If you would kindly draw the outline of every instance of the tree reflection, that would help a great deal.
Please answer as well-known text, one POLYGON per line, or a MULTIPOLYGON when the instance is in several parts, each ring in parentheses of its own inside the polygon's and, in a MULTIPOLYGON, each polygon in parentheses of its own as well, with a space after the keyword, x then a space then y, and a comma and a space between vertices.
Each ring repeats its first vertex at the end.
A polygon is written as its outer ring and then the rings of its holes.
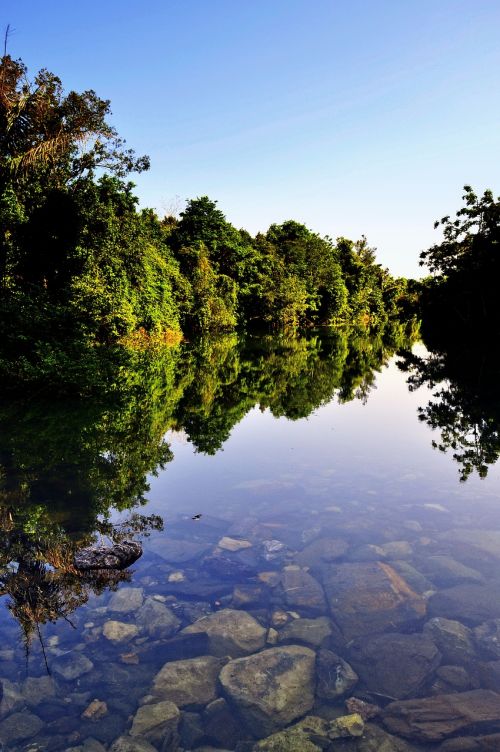
POLYGON ((375 375, 399 346, 409 343, 402 332, 370 337, 365 331, 331 331, 327 334, 312 334, 305 338, 261 337, 242 339, 231 336, 168 348, 131 351, 116 370, 114 380, 97 397, 54 399, 39 396, 0 404, 0 592, 8 597, 8 607, 21 626, 27 646, 43 624, 61 618, 70 620, 70 614, 92 594, 114 587, 131 573, 117 569, 83 571, 75 565, 75 554, 99 541, 117 542, 137 539, 162 526, 161 518, 140 513, 148 492, 147 477, 160 471, 173 457, 164 435, 170 429, 185 431, 196 451, 213 454, 221 448, 236 424, 256 405, 278 417, 299 420, 334 398, 343 403, 355 398, 366 399, 374 383, 375 375), (116 512, 123 513, 118 524, 116 512))
POLYGON ((418 408, 419 419, 440 432, 440 439, 432 442, 433 446, 443 452, 451 451, 454 459, 459 465, 460 480, 464 483, 475 471, 481 479, 486 477, 490 466, 496 463, 500 454, 500 404, 498 398, 498 387, 500 372, 500 361, 496 353, 482 349, 476 350, 462 346, 445 347, 434 344, 426 355, 405 353, 399 364, 400 368, 408 374, 408 387, 413 391, 424 385, 434 390, 433 397, 425 406, 418 408))

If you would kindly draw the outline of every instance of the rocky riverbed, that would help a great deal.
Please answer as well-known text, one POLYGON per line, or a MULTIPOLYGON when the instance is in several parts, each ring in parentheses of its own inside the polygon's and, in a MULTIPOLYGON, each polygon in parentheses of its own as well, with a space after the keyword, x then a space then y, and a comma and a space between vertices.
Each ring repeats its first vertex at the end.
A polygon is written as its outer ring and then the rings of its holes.
POLYGON ((487 513, 479 507, 474 526, 464 512, 453 520, 443 506, 405 505, 356 517, 352 507, 336 507, 320 518, 291 509, 286 521, 268 511, 239 519, 234 513, 194 521, 180 517, 169 526, 167 535, 151 539, 129 582, 90 600, 72 615, 71 623, 44 626, 40 639, 31 640, 27 665, 24 644, 15 639, 14 620, 5 627, 6 640, 0 650, 0 741, 3 749, 18 752, 168 752, 222 750, 241 752, 305 752, 319 750, 361 752, 478 752, 500 750, 500 533, 487 524, 487 513))

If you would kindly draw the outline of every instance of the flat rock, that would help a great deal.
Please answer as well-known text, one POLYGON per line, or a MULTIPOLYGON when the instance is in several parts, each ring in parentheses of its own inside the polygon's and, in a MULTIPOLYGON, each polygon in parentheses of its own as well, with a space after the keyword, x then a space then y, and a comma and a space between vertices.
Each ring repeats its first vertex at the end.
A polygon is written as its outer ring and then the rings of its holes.
POLYGON ((468 737, 462 737, 454 739, 450 739, 442 743, 438 748, 437 752, 498 752, 500 749, 500 733, 491 735, 468 737))
POLYGON ((282 728, 306 713, 312 708, 314 700, 314 680, 315 654, 310 648, 298 646, 287 646, 271 648, 251 656, 230 661, 221 671, 220 680, 224 693, 253 733, 259 737, 267 736, 282 728))
POLYGON ((490 619, 500 618, 500 587, 493 585, 463 584, 439 591, 430 597, 428 604, 429 617, 438 616, 462 622, 467 625, 474 626, 490 619))
POLYGON ((94 668, 94 664, 83 654, 75 651, 62 655, 52 662, 52 668, 53 672, 67 681, 72 681, 89 672, 94 668))
POLYGON ((109 620, 105 622, 103 629, 103 636, 110 641, 118 643, 121 642, 127 642, 139 634, 139 628, 134 624, 126 623, 114 620, 109 620))
POLYGON ((424 573, 439 587, 449 587, 465 583, 481 583, 484 578, 482 574, 476 570, 461 563, 449 556, 441 555, 430 556, 423 560, 421 567, 424 573))
POLYGON ((403 560, 412 556, 413 554, 413 546, 407 541, 391 541, 380 546, 384 556, 389 560, 403 560))
POLYGON ((350 661, 366 688, 372 692, 391 698, 401 699, 414 696, 431 677, 440 663, 441 655, 432 639, 422 634, 404 634, 390 633, 369 638, 359 638, 351 645, 349 651, 350 661))
POLYGON ((326 617, 319 617, 315 619, 302 618, 293 620, 287 623, 282 630, 279 631, 278 638, 279 642, 303 643, 315 647, 320 647, 332 633, 332 628, 330 619, 326 617))
POLYGON ((176 731, 180 720, 181 714, 179 709, 174 703, 167 701, 163 701, 158 703, 140 706, 134 718, 131 729, 129 733, 131 737, 142 737, 154 745, 167 744, 168 740, 176 731))
POLYGON ((29 712, 17 712, 0 722, 0 743, 7 745, 29 739, 35 736, 41 731, 45 724, 39 717, 29 712))
POLYGON ((182 634, 204 633, 208 636, 210 651, 214 656, 223 656, 228 655, 235 657, 246 655, 257 651, 264 647, 267 632, 254 617, 244 611, 229 609, 224 609, 204 617, 182 630, 182 634))
POLYGON ((142 605, 143 599, 143 588, 122 588, 113 594, 108 604, 108 610, 116 612, 125 613, 136 611, 142 605))
POLYGON ((317 696, 324 699, 335 700, 351 691, 358 682, 358 676, 350 665, 334 652, 326 649, 320 649, 317 655, 316 671, 317 673, 317 685, 316 692, 317 696))
POLYGON ((43 676, 41 677, 28 677, 24 682, 22 688, 22 693, 27 705, 35 707, 49 698, 55 696, 56 692, 56 689, 54 681, 51 676, 43 676))
POLYGON ((163 639, 172 637, 180 628, 181 622, 169 607, 151 597, 148 597, 136 615, 136 624, 140 627, 142 632, 147 634, 151 637, 157 639, 163 639))
POLYGON ((159 697, 163 700, 168 700, 181 707, 188 705, 205 705, 215 700, 218 694, 217 690, 218 676, 226 660, 222 658, 218 658, 211 656, 202 656, 184 660, 167 662, 156 675, 153 683, 152 694, 159 697))
POLYGON ((455 735, 466 735, 472 730, 476 733, 481 733, 481 728, 492 732, 500 727, 500 695, 489 690, 480 689, 467 692, 433 696, 429 698, 407 700, 390 703, 385 709, 383 715, 383 722, 392 733, 421 742, 438 742, 455 735))
POLYGON ((424 626, 424 633, 434 640, 440 651, 443 657, 443 661, 448 664, 463 665, 467 665, 476 660, 476 654, 472 632, 469 628, 457 621, 438 617, 429 620, 424 626))
POLYGON ((414 625, 426 615, 426 601, 413 591, 402 577, 388 564, 381 562, 374 563, 347 563, 338 565, 326 574, 324 584, 333 617, 342 630, 347 640, 358 637, 414 625))
POLYGON ((218 543, 218 547, 228 551, 237 551, 252 547, 253 544, 250 541, 241 539, 237 539, 226 536, 220 539, 218 543))
POLYGON ((297 564, 303 567, 317 568, 322 569, 325 564, 335 561, 343 557, 349 548, 349 544, 344 539, 322 538, 314 541, 307 546, 294 557, 297 564))
POLYGON ((198 541, 168 538, 157 538, 148 542, 148 550, 152 551, 166 562, 174 564, 181 564, 195 559, 201 556, 209 550, 210 544, 204 541, 198 541))
POLYGON ((326 603, 323 589, 317 580, 312 577, 309 573, 299 567, 288 567, 283 570, 281 577, 281 584, 284 592, 285 602, 289 608, 324 613, 326 609, 326 603))
POLYGON ((500 531, 496 530, 459 528, 455 528, 439 535, 440 540, 450 541, 452 544, 461 543, 476 549, 482 553, 496 560, 500 559, 500 531))

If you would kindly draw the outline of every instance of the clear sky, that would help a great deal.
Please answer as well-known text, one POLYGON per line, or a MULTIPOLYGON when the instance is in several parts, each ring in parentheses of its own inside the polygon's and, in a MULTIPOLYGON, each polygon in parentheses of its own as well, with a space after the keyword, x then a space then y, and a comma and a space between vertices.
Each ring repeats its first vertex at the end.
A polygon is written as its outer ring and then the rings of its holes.
POLYGON ((432 221, 459 208, 464 183, 500 194, 500 44, 500 0, 125 0, 43 0, 0 0, 0 23, 13 26, 8 52, 26 62, 31 74, 43 66, 60 76, 66 89, 92 89, 112 102, 113 124, 137 152, 151 155, 152 170, 136 179, 140 202, 161 212, 183 204, 186 199, 206 194, 216 201, 232 223, 253 233, 292 217, 322 234, 357 238, 363 233, 378 250, 377 258, 395 274, 419 275, 418 252, 439 239, 432 221))

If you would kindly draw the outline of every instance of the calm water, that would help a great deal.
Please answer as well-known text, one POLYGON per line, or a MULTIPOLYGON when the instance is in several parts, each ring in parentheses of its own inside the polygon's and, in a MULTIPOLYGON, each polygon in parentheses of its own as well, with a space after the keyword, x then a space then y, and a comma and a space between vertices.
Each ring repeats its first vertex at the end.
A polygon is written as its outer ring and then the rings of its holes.
MULTIPOLYGON (((371 751, 500 749, 500 607, 500 484, 494 411, 473 413, 466 385, 443 384, 449 392, 418 420, 418 409, 428 405, 439 386, 411 391, 390 345, 362 340, 313 338, 302 342, 226 340, 199 351, 178 352, 160 369, 149 368, 144 384, 129 378, 124 394, 111 405, 105 400, 63 404, 35 399, 3 409, 1 459, 2 597, 0 660, 0 740, 8 750, 102 750, 253 749, 258 741, 311 715, 329 722, 360 708, 344 703, 354 697, 373 705, 362 736, 335 739, 335 722, 317 736, 254 749, 341 749, 371 751), (72 565, 74 550, 92 542, 95 529, 100 543, 111 545, 111 536, 143 539, 144 555, 128 570, 81 574, 72 565), (432 441, 451 447, 446 453, 433 448, 432 441), (428 715, 432 703, 441 721, 428 715)), ((428 359, 422 344, 413 353, 428 359)))

